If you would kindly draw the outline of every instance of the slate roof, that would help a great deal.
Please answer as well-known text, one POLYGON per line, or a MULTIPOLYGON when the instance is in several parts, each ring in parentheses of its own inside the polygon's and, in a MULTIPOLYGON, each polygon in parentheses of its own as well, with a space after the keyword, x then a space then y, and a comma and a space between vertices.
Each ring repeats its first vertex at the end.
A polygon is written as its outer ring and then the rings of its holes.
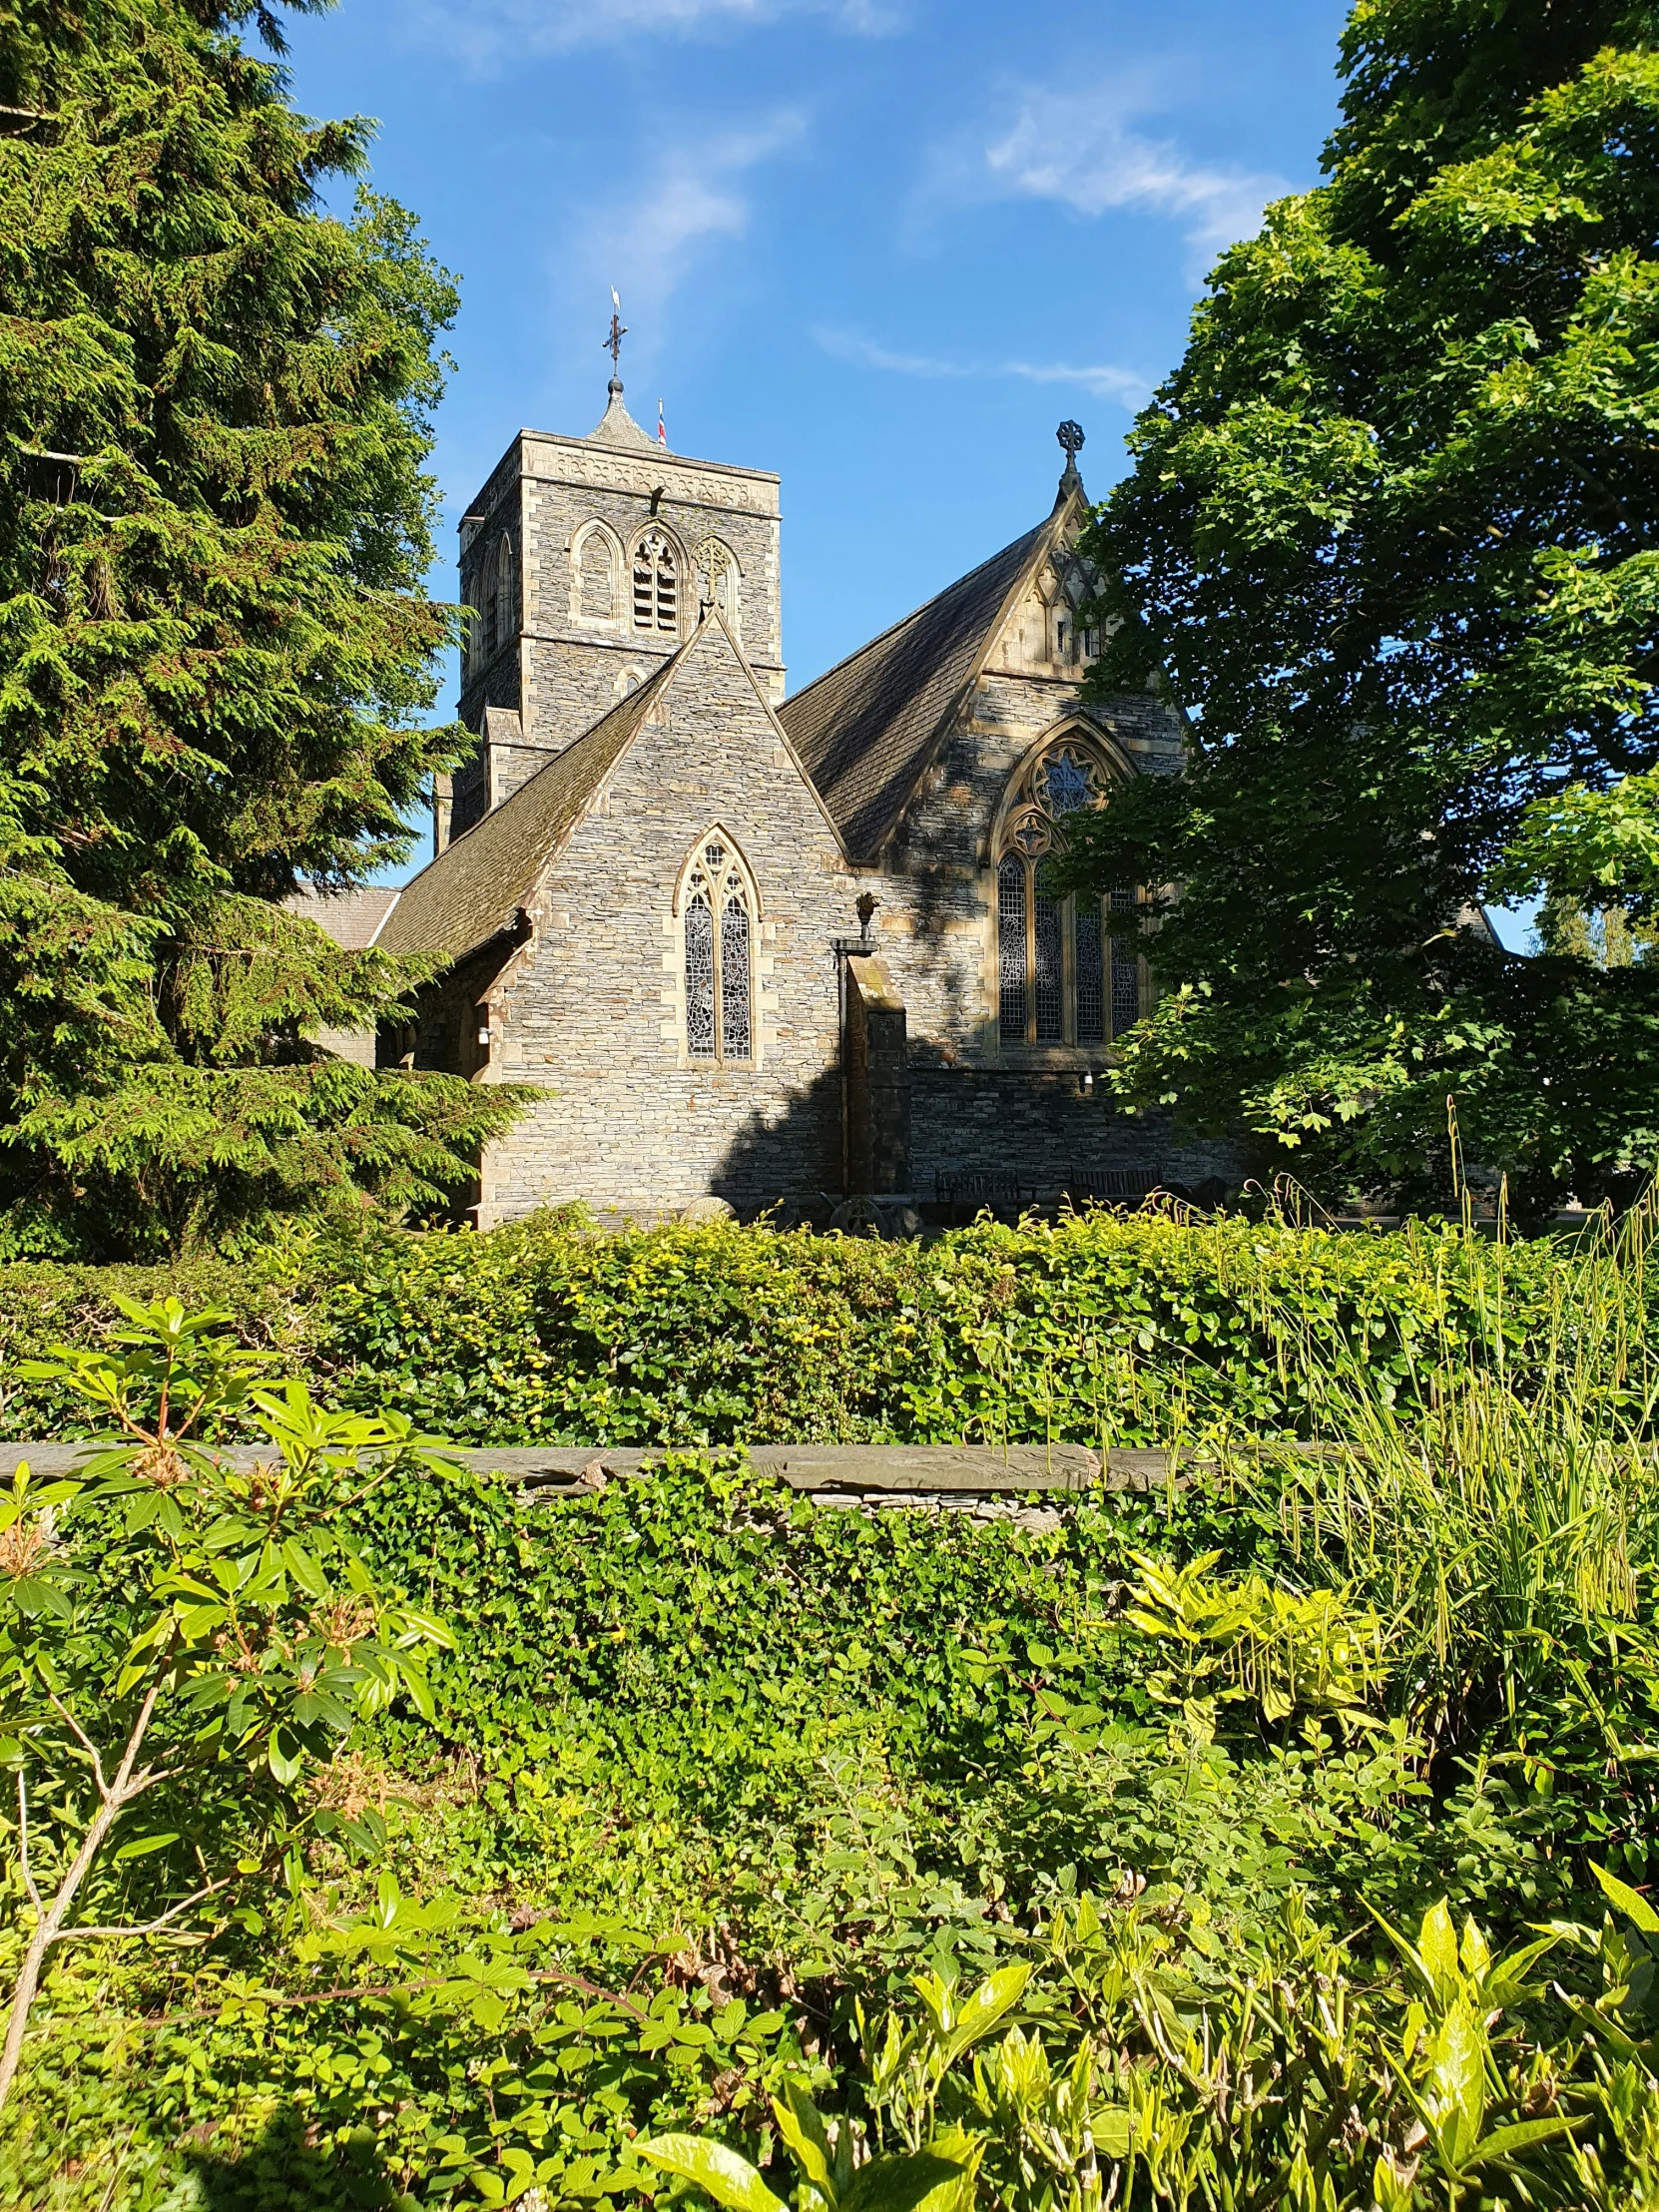
POLYGON ((286 910, 319 925, 342 949, 352 951, 365 949, 376 943, 387 916, 399 899, 398 889, 375 886, 363 886, 327 894, 307 887, 291 894, 283 903, 286 910))
POLYGON ((915 787, 938 735, 994 642, 1005 609, 1058 526, 1066 503, 1060 503, 1050 517, 787 701, 777 712, 833 818, 853 861, 872 860, 915 787))
POLYGON ((388 952, 440 952, 457 961, 509 927, 519 908, 531 899, 539 878, 634 736, 682 657, 676 655, 572 744, 454 841, 405 887, 378 942, 388 952))

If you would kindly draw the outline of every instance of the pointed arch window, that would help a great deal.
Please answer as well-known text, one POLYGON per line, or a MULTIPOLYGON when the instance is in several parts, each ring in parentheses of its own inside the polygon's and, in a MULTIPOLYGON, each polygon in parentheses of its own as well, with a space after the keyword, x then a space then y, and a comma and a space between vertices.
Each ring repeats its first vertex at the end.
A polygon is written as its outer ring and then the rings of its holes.
POLYGON ((1003 1045, 1100 1047, 1124 1033, 1140 1017, 1144 966, 1132 938, 1110 935, 1107 912, 1133 912, 1139 895, 1132 887, 1115 889, 1104 899, 1083 894, 1057 895, 1045 880, 1045 862, 1064 842, 1064 820, 1078 811, 1103 807, 1109 794, 1105 772, 1092 749, 1073 740, 1045 752, 1023 775, 1006 816, 997 869, 998 989, 999 1037, 1003 1045))
POLYGON ((613 615, 615 587, 614 578, 615 556, 610 538, 602 527, 593 524, 581 538, 575 552, 576 613, 581 620, 591 622, 609 621, 613 615))
POLYGON ((679 569, 676 548, 663 530, 652 530, 640 542, 635 553, 633 571, 633 617, 635 630, 677 636, 679 627, 679 569))
POLYGON ((755 898, 745 870, 727 840, 716 831, 702 840, 686 876, 682 902, 687 1056, 695 1061, 744 1064, 754 1062, 753 949, 755 898))

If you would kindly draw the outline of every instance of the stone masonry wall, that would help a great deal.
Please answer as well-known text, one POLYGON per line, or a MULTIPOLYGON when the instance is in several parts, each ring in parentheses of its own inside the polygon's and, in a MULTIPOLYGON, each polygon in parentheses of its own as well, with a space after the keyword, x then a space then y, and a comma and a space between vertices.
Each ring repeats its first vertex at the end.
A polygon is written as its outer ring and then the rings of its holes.
POLYGON ((550 873, 533 914, 535 933, 496 986, 504 1028, 488 1079, 546 1085, 551 1093, 484 1162, 483 1223, 568 1199, 643 1216, 673 1210, 712 1190, 750 1213, 773 1200, 836 1187, 840 1169, 837 989, 832 939, 855 928, 850 881, 832 830, 719 626, 711 623, 550 873), (689 1060, 684 1048, 683 949, 671 902, 694 841, 718 823, 750 865, 762 905, 756 937, 759 1064, 725 1067, 689 1060))

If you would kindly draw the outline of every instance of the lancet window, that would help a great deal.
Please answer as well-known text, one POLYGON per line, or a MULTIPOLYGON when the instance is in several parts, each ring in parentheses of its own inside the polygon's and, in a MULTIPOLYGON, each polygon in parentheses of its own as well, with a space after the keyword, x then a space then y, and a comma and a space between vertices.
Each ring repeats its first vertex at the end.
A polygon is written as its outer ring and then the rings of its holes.
POLYGON ((635 630, 677 635, 679 627, 679 577, 677 553, 672 541, 661 530, 652 530, 640 542, 635 552, 633 570, 633 617, 635 630))
POLYGON ((581 619, 588 621, 609 621, 614 611, 614 556, 611 541, 602 527, 591 527, 581 539, 576 549, 577 583, 577 602, 581 619))
POLYGON ((1133 887, 1115 890, 1106 898, 1057 894, 1046 879, 1045 862, 1063 845, 1065 819, 1080 811, 1102 807, 1109 796, 1105 774, 1093 751, 1077 741, 1062 741, 1026 771, 1006 816, 997 870, 999 1036, 1004 1045, 1098 1047, 1124 1032, 1140 1017, 1143 966, 1133 939, 1108 932, 1107 911, 1132 912, 1139 900, 1133 887))
POLYGON ((753 972, 754 893, 739 859, 724 837, 714 832, 702 841, 688 872, 682 897, 687 1053, 692 1060, 725 1063, 754 1061, 753 972))

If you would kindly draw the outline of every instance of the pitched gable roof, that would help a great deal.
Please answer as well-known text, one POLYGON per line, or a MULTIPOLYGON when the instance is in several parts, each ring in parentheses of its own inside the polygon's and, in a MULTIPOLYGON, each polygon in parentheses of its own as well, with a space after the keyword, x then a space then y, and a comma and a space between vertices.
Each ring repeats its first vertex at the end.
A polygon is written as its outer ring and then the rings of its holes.
POLYGON ((999 635, 1006 612, 1058 535, 1072 502, 1063 499, 1047 519, 786 702, 778 711, 781 722, 825 799, 853 860, 872 860, 915 787, 940 732, 999 635))
POLYGON ((572 744, 437 855, 404 889, 381 934, 380 948, 392 953, 439 952, 456 961, 505 930, 532 896, 540 877, 635 735, 695 638, 572 744))

